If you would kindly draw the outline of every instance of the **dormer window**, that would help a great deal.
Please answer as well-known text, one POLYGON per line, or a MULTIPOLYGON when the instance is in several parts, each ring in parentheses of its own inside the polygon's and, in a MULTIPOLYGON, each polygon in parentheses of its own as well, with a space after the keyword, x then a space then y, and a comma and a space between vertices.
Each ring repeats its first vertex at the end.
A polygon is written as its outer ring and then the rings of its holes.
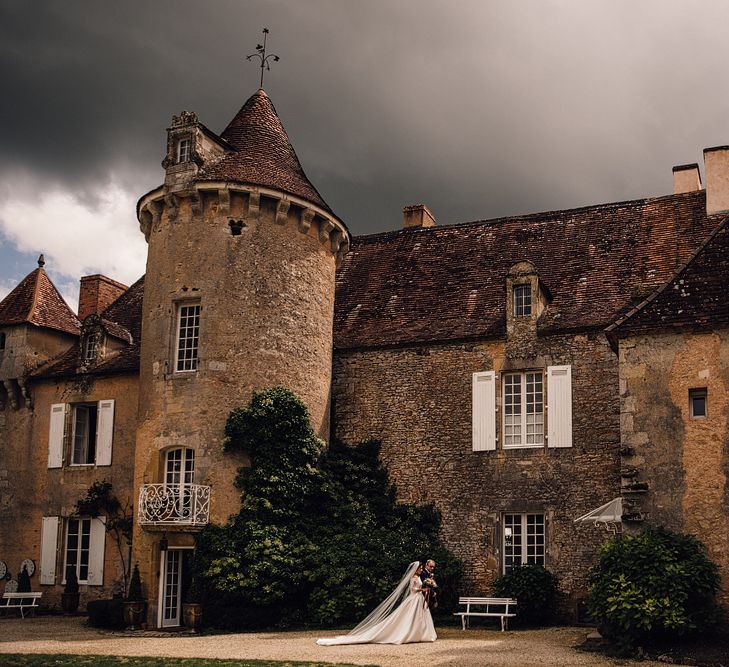
POLYGON ((531 316, 532 312, 532 290, 530 284, 514 285, 513 292, 514 315, 518 317, 523 316, 531 316))
POLYGON ((179 140, 177 148, 177 162, 180 163, 188 162, 190 160, 191 148, 191 142, 189 138, 179 140))
POLYGON ((98 345, 98 335, 94 334, 89 334, 85 341, 83 353, 83 357, 82 361, 85 363, 89 363, 94 361, 97 357, 98 345))

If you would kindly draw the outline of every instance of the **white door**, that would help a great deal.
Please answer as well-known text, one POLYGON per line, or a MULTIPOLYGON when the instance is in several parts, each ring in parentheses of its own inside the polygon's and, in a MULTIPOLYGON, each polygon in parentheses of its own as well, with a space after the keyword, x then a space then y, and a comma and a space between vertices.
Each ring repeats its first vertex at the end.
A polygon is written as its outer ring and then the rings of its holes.
POLYGON ((169 549, 162 553, 161 602, 161 627, 175 627, 181 625, 182 550, 169 549))

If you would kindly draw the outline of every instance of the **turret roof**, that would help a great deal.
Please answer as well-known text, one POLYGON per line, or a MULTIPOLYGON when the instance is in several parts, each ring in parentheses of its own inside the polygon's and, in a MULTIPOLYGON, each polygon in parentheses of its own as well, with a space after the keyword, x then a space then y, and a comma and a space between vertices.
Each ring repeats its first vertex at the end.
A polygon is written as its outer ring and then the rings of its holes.
POLYGON ((39 267, 26 276, 0 303, 0 325, 14 325, 26 323, 61 331, 76 335, 80 333, 80 322, 58 291, 43 268, 39 267))
POLYGON ((229 153, 220 161, 201 172, 201 178, 233 180, 269 187, 298 196, 315 204, 328 211, 332 211, 305 174, 288 136, 270 99, 263 89, 259 89, 244 104, 220 136, 236 150, 229 153))

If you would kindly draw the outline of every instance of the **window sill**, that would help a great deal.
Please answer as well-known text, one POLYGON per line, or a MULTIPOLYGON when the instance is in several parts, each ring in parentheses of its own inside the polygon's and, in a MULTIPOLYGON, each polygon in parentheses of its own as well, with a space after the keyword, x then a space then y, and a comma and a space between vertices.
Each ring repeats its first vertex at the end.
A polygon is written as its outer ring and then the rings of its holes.
POLYGON ((68 468, 91 468, 96 466, 96 463, 90 463, 84 464, 72 463, 65 466, 68 468))
POLYGON ((509 451, 529 449, 544 449, 546 444, 542 443, 540 444, 516 445, 503 446, 502 449, 505 451, 509 451))

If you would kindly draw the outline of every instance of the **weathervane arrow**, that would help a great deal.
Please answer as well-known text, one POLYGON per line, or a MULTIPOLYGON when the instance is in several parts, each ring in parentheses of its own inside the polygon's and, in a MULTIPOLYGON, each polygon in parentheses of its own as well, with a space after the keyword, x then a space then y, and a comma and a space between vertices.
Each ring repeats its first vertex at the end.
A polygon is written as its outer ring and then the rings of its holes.
POLYGON ((264 28, 262 32, 264 36, 263 45, 259 44, 256 47, 256 53, 251 54, 246 57, 246 60, 250 61, 255 58, 258 58, 260 62, 261 73, 260 84, 260 88, 263 88, 264 76, 264 70, 270 70, 269 60, 271 59, 275 62, 280 60, 279 56, 275 54, 266 54, 266 46, 267 36, 269 32, 268 28, 264 28))

